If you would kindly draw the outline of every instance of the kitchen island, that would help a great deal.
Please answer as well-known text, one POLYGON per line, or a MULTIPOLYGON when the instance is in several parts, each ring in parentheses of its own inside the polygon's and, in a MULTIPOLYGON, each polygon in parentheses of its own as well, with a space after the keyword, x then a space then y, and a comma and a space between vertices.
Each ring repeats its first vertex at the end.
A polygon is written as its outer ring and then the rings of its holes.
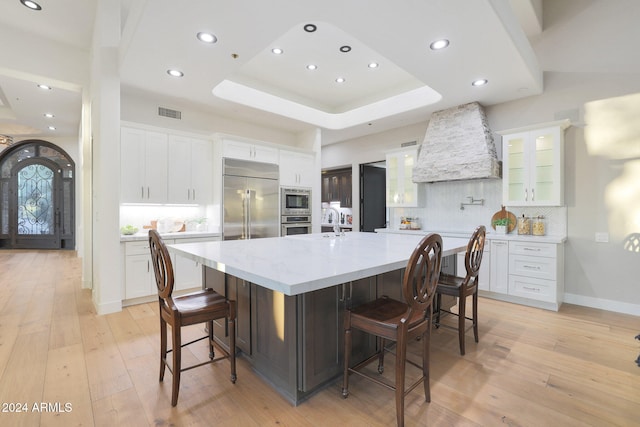
MULTIPOLYGON (((256 371, 293 404, 297 404, 342 373, 343 347, 342 320, 344 308, 369 301, 382 294, 401 300, 401 287, 403 271, 411 254, 423 236, 353 232, 340 237, 324 233, 261 239, 177 244, 169 245, 169 250, 203 264, 204 284, 237 301, 236 341, 238 347, 256 371)), ((354 330, 353 343, 353 362, 363 360, 375 351, 375 339, 363 333, 357 335, 354 330)), ((453 255, 466 249, 468 238, 444 238, 443 243, 443 256, 453 255)), ((214 334, 218 343, 228 347, 228 324, 214 323, 214 334)))

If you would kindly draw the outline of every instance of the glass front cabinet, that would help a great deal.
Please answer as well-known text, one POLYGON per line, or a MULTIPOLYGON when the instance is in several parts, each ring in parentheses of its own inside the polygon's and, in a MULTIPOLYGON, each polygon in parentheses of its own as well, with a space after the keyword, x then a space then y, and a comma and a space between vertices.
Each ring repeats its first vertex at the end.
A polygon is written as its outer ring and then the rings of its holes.
POLYGON ((413 169, 417 160, 417 148, 394 151, 386 154, 386 203, 387 207, 416 207, 420 206, 420 201, 418 195, 418 185, 413 182, 413 169))
POLYGON ((569 125, 569 120, 564 120, 545 124, 500 132, 502 136, 503 150, 503 204, 509 206, 561 206, 563 202, 563 177, 564 131, 569 125))

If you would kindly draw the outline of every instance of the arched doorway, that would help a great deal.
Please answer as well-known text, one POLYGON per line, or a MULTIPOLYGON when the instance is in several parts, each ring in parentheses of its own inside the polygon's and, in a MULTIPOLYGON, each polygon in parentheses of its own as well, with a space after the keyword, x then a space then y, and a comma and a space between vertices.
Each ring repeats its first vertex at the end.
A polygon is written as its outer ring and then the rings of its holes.
POLYGON ((75 249, 75 230, 74 163, 66 152, 52 143, 40 140, 27 140, 10 147, 0 154, 0 248, 43 249, 75 249))

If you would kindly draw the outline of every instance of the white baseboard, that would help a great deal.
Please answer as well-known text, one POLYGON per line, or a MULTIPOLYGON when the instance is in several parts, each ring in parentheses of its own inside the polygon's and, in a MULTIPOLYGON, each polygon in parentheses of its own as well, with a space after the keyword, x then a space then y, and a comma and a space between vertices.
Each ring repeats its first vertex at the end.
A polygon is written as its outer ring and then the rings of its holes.
POLYGON ((94 306, 98 315, 103 315, 122 311, 122 301, 119 300, 107 303, 98 303, 95 298, 95 291, 94 293, 94 297, 92 298, 94 306))
POLYGON ((596 308, 615 312, 640 316, 640 304, 634 304, 585 296, 567 293, 564 293, 564 302, 572 304, 596 308))

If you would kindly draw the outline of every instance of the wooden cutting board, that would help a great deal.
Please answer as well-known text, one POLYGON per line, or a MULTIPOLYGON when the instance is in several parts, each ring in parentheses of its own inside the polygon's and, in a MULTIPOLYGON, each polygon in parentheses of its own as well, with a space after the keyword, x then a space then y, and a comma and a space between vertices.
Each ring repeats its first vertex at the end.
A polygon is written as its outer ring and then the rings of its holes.
POLYGON ((514 214, 506 210, 507 209, 502 205, 502 209, 494 214, 491 219, 491 224, 494 230, 497 227, 493 224, 495 220, 503 218, 509 218, 510 220, 509 224, 507 228, 507 232, 510 232, 514 230, 516 226, 516 218, 514 214))

